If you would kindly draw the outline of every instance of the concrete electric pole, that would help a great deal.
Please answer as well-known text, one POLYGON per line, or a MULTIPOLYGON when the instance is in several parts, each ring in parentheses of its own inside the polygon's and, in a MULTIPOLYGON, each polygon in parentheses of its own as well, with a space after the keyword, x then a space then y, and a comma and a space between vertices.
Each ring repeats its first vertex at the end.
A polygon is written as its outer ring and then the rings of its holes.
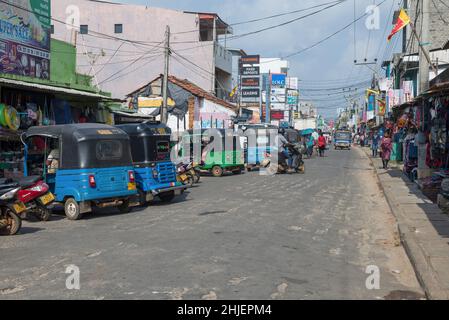
POLYGON ((428 55, 428 52, 425 47, 429 45, 429 24, 430 12, 429 14, 430 6, 430 0, 420 0, 421 4, 421 13, 422 17, 421 26, 422 33, 420 38, 421 44, 420 42, 421 49, 419 52, 419 92, 420 94, 424 92, 429 89, 429 69, 431 61, 428 55))
POLYGON ((168 120, 168 88, 169 66, 169 62, 171 53, 170 48, 170 28, 167 24, 166 28, 165 41, 165 65, 164 69, 163 86, 163 91, 162 89, 163 97, 163 102, 161 110, 161 123, 162 123, 166 124, 168 120))

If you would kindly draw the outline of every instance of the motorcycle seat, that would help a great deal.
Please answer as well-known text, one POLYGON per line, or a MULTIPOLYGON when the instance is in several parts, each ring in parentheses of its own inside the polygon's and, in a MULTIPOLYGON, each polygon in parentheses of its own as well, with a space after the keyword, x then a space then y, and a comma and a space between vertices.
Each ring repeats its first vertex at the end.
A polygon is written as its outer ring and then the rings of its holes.
POLYGON ((42 178, 41 176, 26 176, 28 177, 24 177, 15 179, 15 183, 16 181, 22 188, 26 188, 31 186, 35 184, 39 181, 43 179, 42 178))

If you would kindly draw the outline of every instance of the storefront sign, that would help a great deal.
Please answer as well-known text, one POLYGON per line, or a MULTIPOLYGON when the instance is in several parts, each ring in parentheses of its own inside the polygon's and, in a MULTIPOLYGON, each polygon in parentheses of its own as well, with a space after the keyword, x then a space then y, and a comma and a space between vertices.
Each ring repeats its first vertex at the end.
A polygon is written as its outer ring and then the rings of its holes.
POLYGON ((259 64, 260 62, 260 55, 249 55, 241 57, 240 62, 242 65, 245 64, 251 64, 251 65, 255 64, 259 64))
POLYGON ((241 83, 242 87, 260 87, 260 78, 258 77, 249 77, 247 78, 242 78, 241 83))
POLYGON ((275 88, 285 88, 286 84, 286 75, 284 74, 273 74, 271 75, 271 79, 272 87, 275 88))
POLYGON ((253 66, 251 67, 242 67, 241 70, 240 74, 243 76, 259 76, 260 74, 260 67, 258 66, 253 66))
POLYGON ((258 89, 242 89, 242 98, 259 98, 260 96, 260 89, 256 88, 258 89))
POLYGON ((50 79, 50 55, 51 5, 50 0, 17 0, 9 4, 0 1, 0 72, 4 73, 43 79, 50 79))
POLYGON ((284 111, 282 110, 271 110, 271 120, 284 120, 284 111))

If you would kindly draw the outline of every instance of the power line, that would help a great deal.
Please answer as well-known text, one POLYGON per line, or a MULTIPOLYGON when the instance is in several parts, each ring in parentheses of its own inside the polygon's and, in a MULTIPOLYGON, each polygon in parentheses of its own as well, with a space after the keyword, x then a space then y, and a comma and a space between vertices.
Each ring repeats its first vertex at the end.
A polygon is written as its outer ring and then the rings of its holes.
POLYGON ((325 7, 321 9, 305 15, 299 17, 276 25, 274 25, 250 32, 242 34, 227 38, 226 40, 229 41, 242 38, 251 35, 260 33, 266 31, 281 27, 292 23, 306 18, 315 15, 346 2, 347 0, 341 0, 341 1, 325 7))
MULTIPOLYGON (((326 41, 345 30, 349 28, 353 23, 358 21, 362 19, 369 14, 367 13, 364 14, 353 21, 342 28, 333 33, 312 45, 283 57, 283 59, 289 58, 293 56, 298 55, 317 46, 326 41)), ((376 7, 380 7, 381 5, 387 1, 388 0, 383 0, 383 1, 379 3, 376 7)))
MULTIPOLYGON (((229 24, 229 26, 234 26, 258 22, 275 18, 283 16, 290 15, 297 13, 307 11, 316 8, 340 2, 347 1, 345 0, 336 0, 338 1, 334 1, 321 4, 312 6, 307 8, 299 9, 291 11, 284 13, 277 14, 260 18, 233 23, 229 24)), ((174 34, 183 34, 195 32, 198 32, 198 29, 193 29, 195 30, 191 30, 178 32, 171 33, 174 34)), ((212 28, 203 28, 206 30, 210 30, 214 28, 212 28)))

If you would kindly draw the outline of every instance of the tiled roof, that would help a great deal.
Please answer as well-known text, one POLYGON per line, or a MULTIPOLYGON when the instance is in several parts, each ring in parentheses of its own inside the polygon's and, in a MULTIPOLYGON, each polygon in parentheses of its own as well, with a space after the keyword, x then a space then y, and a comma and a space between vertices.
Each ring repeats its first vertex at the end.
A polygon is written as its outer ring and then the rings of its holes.
POLYGON ((224 100, 220 99, 208 92, 194 84, 186 79, 182 80, 174 76, 169 76, 169 81, 174 84, 179 86, 180 87, 196 96, 201 97, 208 100, 216 103, 223 106, 231 109, 235 111, 238 110, 236 106, 224 100))
MULTIPOLYGON (((191 93, 195 96, 200 97, 213 102, 220 105, 228 108, 234 111, 238 111, 238 107, 228 102, 217 97, 196 85, 186 79, 182 80, 174 76, 169 76, 168 80, 172 83, 191 93)), ((141 90, 156 81, 160 80, 163 76, 161 75, 146 85, 127 95, 130 96, 141 90)))

